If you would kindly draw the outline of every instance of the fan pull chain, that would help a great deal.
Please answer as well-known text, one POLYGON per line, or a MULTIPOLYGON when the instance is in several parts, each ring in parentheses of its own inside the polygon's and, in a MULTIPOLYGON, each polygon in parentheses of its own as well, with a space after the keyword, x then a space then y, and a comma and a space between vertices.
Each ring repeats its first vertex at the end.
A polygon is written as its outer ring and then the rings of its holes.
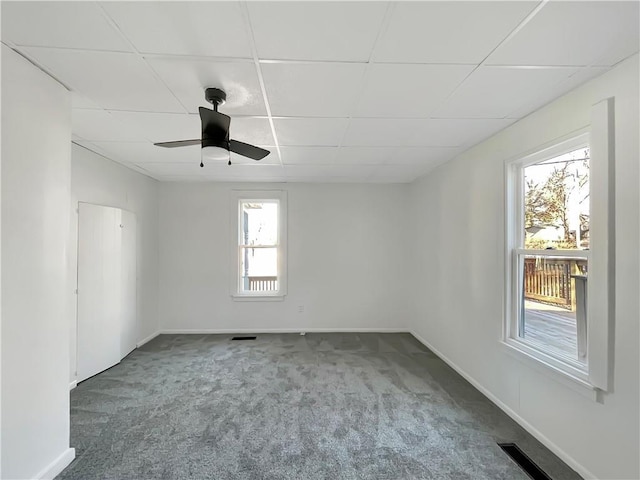
POLYGON ((200 166, 201 168, 204 167, 204 164, 201 160, 200 166))

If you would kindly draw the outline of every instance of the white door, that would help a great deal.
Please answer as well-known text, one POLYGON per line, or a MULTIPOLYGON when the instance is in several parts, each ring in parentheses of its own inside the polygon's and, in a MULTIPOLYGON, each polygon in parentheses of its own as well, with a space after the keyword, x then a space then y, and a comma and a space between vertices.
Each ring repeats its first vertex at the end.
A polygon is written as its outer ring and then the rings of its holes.
POLYGON ((120 209, 80 203, 79 208, 78 243, 78 264, 77 357, 77 380, 82 381, 118 363, 121 359, 122 327, 120 319, 121 309, 121 294, 119 286, 121 281, 121 246, 120 209))
POLYGON ((137 284, 136 251, 136 217, 134 213, 123 210, 121 210, 121 221, 120 219, 122 244, 121 255, 121 280, 120 287, 122 294, 121 309, 121 323, 122 327, 121 336, 121 352, 120 357, 123 358, 136 348, 137 332, 137 284))

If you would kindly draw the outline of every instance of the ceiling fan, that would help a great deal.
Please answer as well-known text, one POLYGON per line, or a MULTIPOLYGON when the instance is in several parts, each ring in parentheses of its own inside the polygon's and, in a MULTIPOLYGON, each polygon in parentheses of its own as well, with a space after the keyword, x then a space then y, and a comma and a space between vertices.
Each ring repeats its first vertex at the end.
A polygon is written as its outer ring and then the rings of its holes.
MULTIPOLYGON (((219 112, 217 108, 226 102, 226 94, 223 90, 216 88, 205 88, 205 99, 213 105, 213 110, 199 106, 199 111, 202 127, 202 134, 201 139, 175 141, 155 143, 154 145, 167 148, 171 148, 201 144, 203 158, 213 160, 227 160, 230 166, 229 151, 256 160, 260 160, 268 155, 269 151, 252 145, 229 138, 230 117, 219 112)), ((199 167, 205 166, 202 159, 199 167)))

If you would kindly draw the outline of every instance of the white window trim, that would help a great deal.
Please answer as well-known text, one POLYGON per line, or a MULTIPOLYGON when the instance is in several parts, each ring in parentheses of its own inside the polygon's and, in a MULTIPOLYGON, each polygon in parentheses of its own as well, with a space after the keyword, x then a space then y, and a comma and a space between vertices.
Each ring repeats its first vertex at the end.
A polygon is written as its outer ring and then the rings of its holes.
POLYGON ((575 385, 591 390, 612 391, 613 321, 614 317, 613 262, 614 233, 613 174, 614 158, 613 97, 595 105, 592 109, 592 126, 581 129, 538 148, 533 151, 505 161, 505 304, 502 341, 508 352, 526 363, 534 362, 552 377, 570 380, 575 385), (526 166, 579 148, 586 144, 590 146, 590 250, 574 250, 540 251, 549 256, 572 256, 587 257, 589 265, 587 324, 587 344, 588 356, 586 365, 563 358, 536 347, 534 343, 520 339, 517 334, 519 299, 519 284, 512 279, 518 278, 517 254, 525 252, 535 254, 535 250, 520 249, 523 234, 520 227, 523 222, 523 210, 519 208, 524 186, 521 171, 526 166))
POLYGON ((287 192, 282 190, 232 190, 230 197, 230 294, 234 301, 282 301, 287 294, 287 192), (278 211, 278 290, 271 293, 263 292, 254 293, 248 292, 240 292, 240 257, 239 239, 240 217, 240 211, 239 206, 241 201, 275 201, 279 204, 278 211))

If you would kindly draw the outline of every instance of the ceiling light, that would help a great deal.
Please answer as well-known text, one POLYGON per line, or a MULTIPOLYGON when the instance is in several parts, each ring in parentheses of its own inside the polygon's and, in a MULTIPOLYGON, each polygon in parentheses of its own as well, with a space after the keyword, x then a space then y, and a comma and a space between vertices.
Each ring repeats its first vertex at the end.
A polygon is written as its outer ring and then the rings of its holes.
POLYGON ((219 147, 211 146, 206 147, 202 148, 202 160, 219 161, 229 161, 229 151, 223 148, 219 147))

